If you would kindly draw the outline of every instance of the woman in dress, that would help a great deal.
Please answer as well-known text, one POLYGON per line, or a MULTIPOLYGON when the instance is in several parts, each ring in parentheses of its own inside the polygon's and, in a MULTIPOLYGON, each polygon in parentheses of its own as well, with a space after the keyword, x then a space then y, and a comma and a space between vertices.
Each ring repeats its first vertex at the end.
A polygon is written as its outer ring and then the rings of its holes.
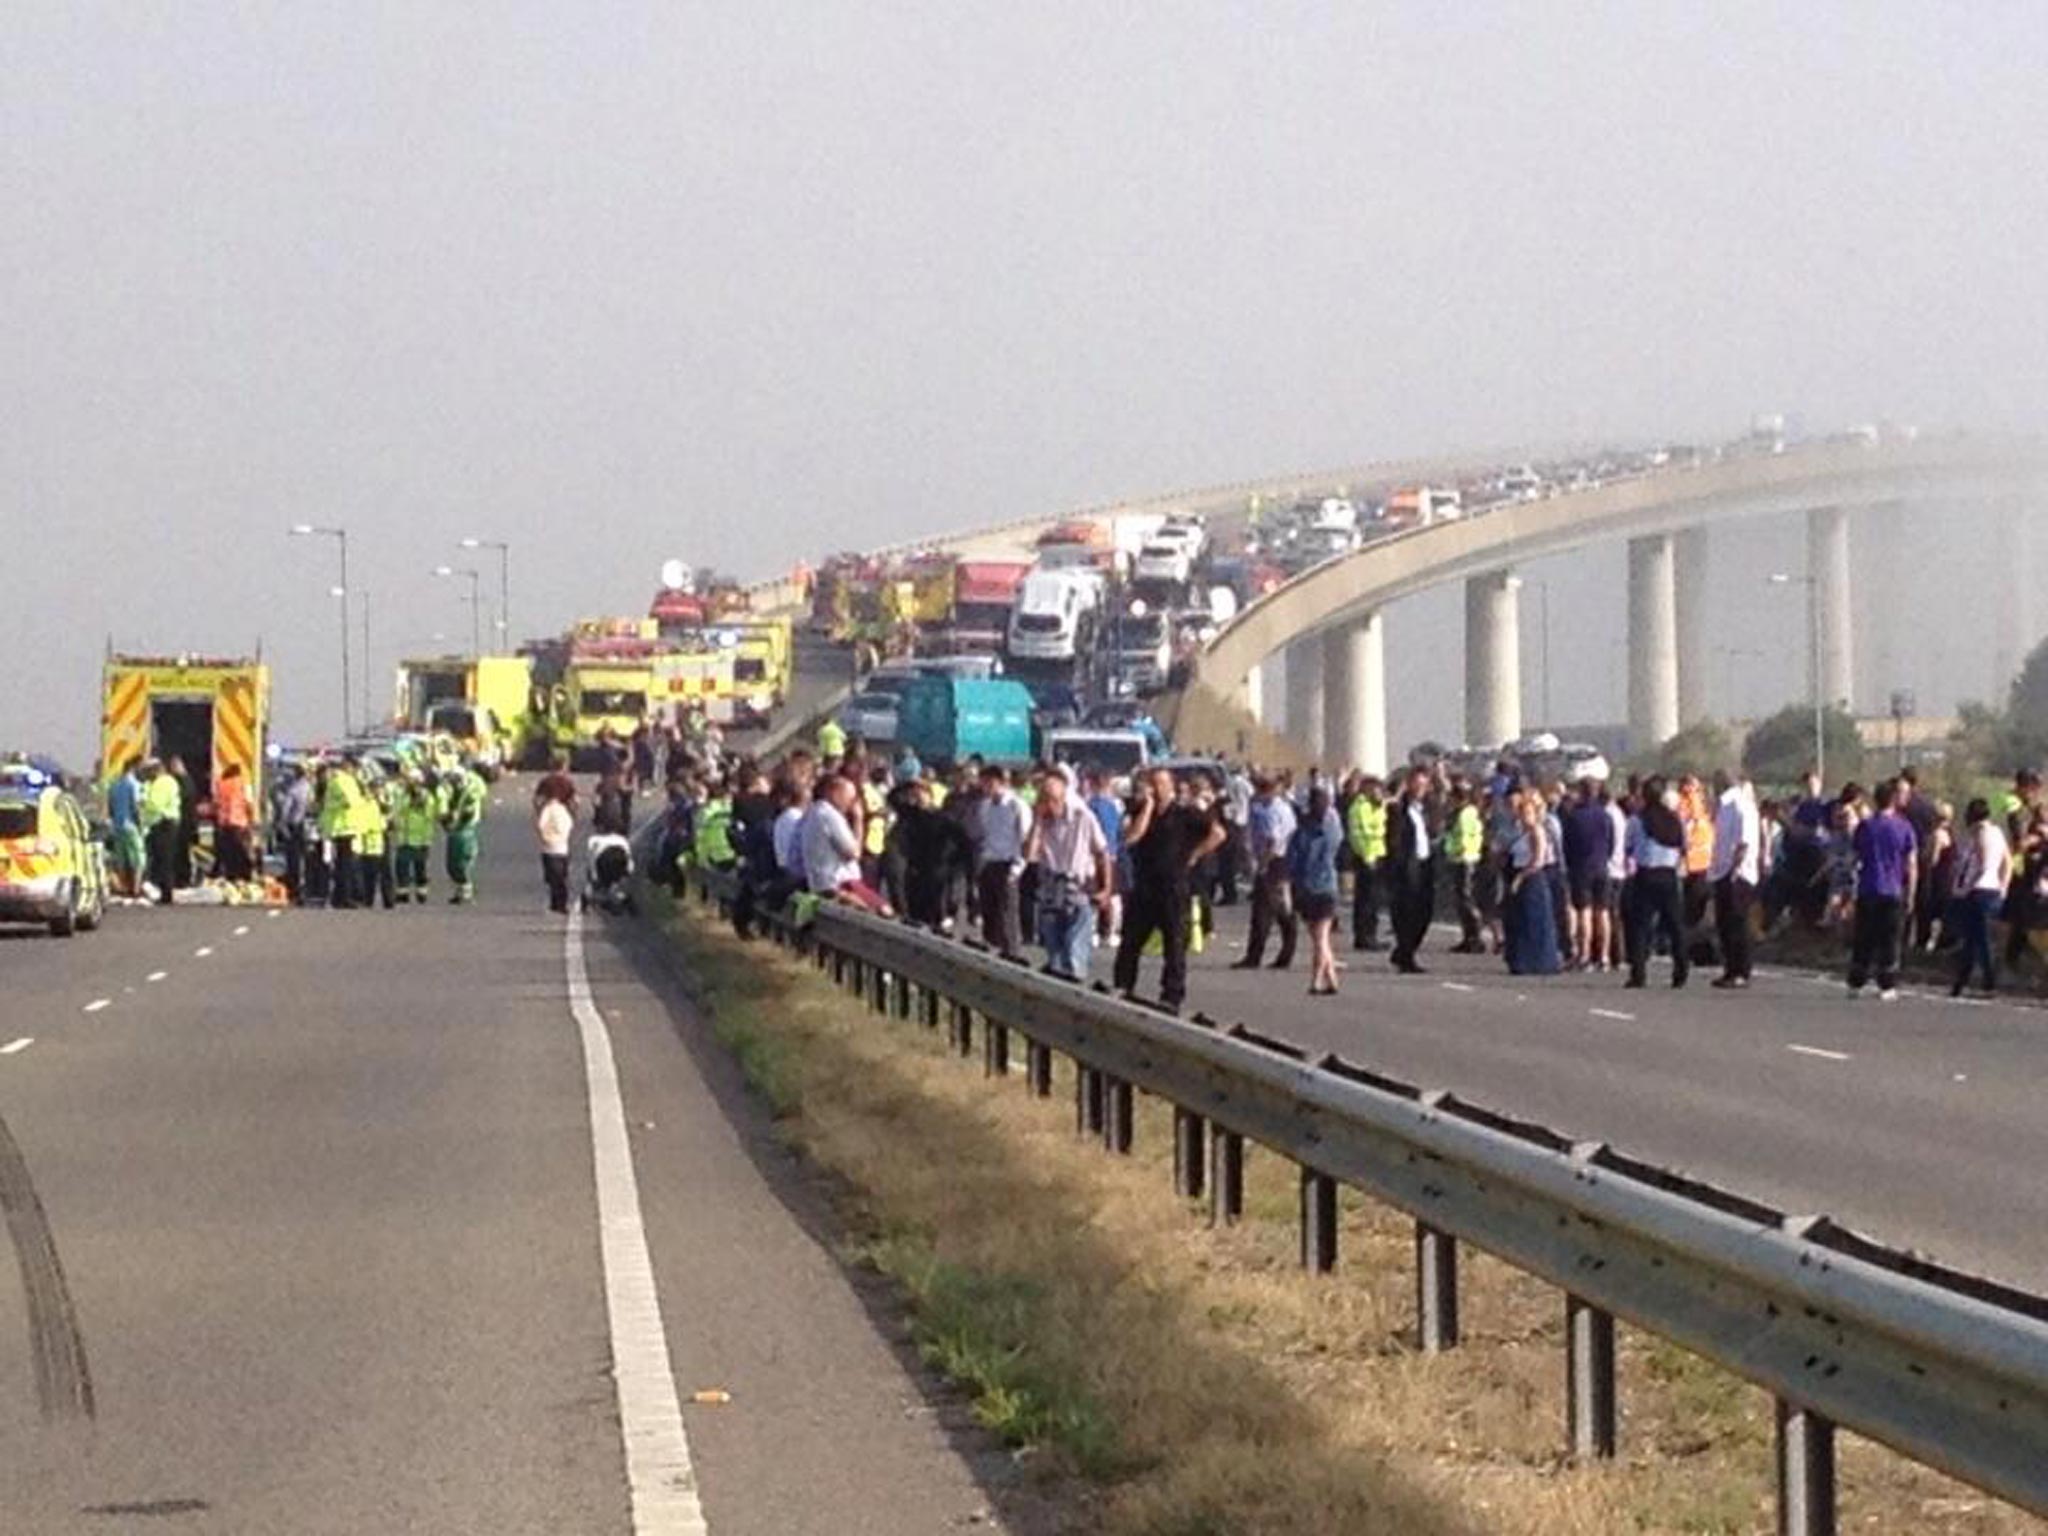
POLYGON ((1518 975, 1547 975, 1557 973, 1561 967, 1552 884, 1548 872, 1551 856, 1547 809, 1541 794, 1525 791, 1517 805, 1517 830, 1509 848, 1510 874, 1507 901, 1507 957, 1510 973, 1518 975))
POLYGON ((1338 893, 1337 856, 1344 843, 1343 829, 1326 788, 1319 784, 1309 793, 1306 811, 1291 838, 1286 853, 1295 911, 1307 928, 1311 942, 1310 995, 1335 995, 1338 989, 1333 936, 1338 893))

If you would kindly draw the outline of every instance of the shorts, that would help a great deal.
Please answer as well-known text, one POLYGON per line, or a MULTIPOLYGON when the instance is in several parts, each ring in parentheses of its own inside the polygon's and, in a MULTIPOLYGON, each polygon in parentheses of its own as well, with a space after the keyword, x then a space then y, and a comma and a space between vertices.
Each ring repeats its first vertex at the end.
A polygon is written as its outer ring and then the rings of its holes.
POLYGON ((146 841, 139 825, 127 824, 114 830, 112 840, 113 861, 116 869, 124 873, 140 874, 146 866, 146 841))
POLYGON ((1318 892, 1297 894, 1294 904, 1297 918, 1310 924, 1333 920, 1336 912, 1336 896, 1330 893, 1318 892))
POLYGON ((1576 872, 1569 875, 1569 892, 1571 905, 1575 910, 1596 909, 1604 910, 1609 906, 1611 882, 1604 869, 1596 871, 1576 872))

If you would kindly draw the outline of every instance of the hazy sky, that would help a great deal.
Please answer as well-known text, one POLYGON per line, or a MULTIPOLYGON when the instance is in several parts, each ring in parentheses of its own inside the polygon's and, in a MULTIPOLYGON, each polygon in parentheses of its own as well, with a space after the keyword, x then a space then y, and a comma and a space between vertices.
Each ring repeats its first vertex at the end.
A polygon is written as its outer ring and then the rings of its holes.
MULTIPOLYGON (((0 12, 0 512, 9 639, 0 742, 90 750, 101 647, 267 651, 287 736, 331 730, 338 712, 330 550, 283 534, 295 520, 346 523, 372 604, 374 699, 383 708, 395 655, 467 641, 457 585, 427 575, 465 532, 514 541, 514 624, 525 634, 644 604, 665 555, 762 573, 833 548, 1136 492, 1440 448, 1530 440, 1684 437, 1730 432, 1767 407, 1825 426, 1872 419, 2033 426, 2048 383, 2047 11, 2037 5, 1447 4, 441 5, 12 4, 0 12)), ((1562 712, 1616 714, 1622 685, 1606 632, 1555 652, 1562 712)), ((1396 729, 1456 730, 1456 686, 1442 708, 1397 697, 1396 729)))

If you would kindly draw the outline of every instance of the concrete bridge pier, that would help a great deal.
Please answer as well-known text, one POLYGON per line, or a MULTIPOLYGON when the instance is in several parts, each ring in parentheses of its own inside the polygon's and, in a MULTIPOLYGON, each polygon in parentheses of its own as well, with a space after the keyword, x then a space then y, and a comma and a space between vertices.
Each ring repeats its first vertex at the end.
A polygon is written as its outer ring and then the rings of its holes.
POLYGON ((1319 635, 1311 635, 1289 644, 1285 654, 1285 735, 1313 760, 1320 760, 1324 751, 1325 724, 1324 703, 1323 643, 1319 635))
POLYGON ((1819 671, 1822 698, 1831 705, 1849 706, 1854 683, 1852 588, 1850 564, 1849 514, 1845 508, 1816 508, 1808 514, 1808 574, 1814 583, 1813 598, 1818 603, 1819 671))
POLYGON ((1518 608, 1519 579, 1504 569, 1468 578, 1465 585, 1465 732, 1468 745, 1492 747, 1518 738, 1522 731, 1518 608))
POLYGON ((1323 632, 1324 718, 1327 749, 1324 763, 1335 774, 1354 768, 1380 776, 1387 770, 1387 736, 1383 625, 1381 613, 1374 611, 1323 632))
POLYGON ((1709 531, 1702 525, 1682 530, 1676 535, 1674 581, 1676 624, 1678 720, 1680 728, 1711 718, 1715 707, 1710 684, 1712 643, 1707 620, 1707 595, 1709 531))
POLYGON ((1671 738, 1680 728, 1680 660, 1676 579, 1676 542, 1673 535, 1659 534, 1630 540, 1627 553, 1629 721, 1630 747, 1639 753, 1650 749, 1671 738))

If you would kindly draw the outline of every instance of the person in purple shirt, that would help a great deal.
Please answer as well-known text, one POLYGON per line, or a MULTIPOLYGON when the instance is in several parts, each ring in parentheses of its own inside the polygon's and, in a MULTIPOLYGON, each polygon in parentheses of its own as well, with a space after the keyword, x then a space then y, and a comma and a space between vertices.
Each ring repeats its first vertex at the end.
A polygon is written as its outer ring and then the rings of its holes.
POLYGON ((1896 779, 1881 785, 1877 795, 1878 813, 1863 820, 1852 835, 1856 864, 1856 889, 1851 956, 1847 981, 1851 996, 1859 995, 1874 971, 1882 1001, 1896 998, 1904 914, 1911 910, 1918 877, 1918 838, 1905 812, 1912 785, 1896 779))

